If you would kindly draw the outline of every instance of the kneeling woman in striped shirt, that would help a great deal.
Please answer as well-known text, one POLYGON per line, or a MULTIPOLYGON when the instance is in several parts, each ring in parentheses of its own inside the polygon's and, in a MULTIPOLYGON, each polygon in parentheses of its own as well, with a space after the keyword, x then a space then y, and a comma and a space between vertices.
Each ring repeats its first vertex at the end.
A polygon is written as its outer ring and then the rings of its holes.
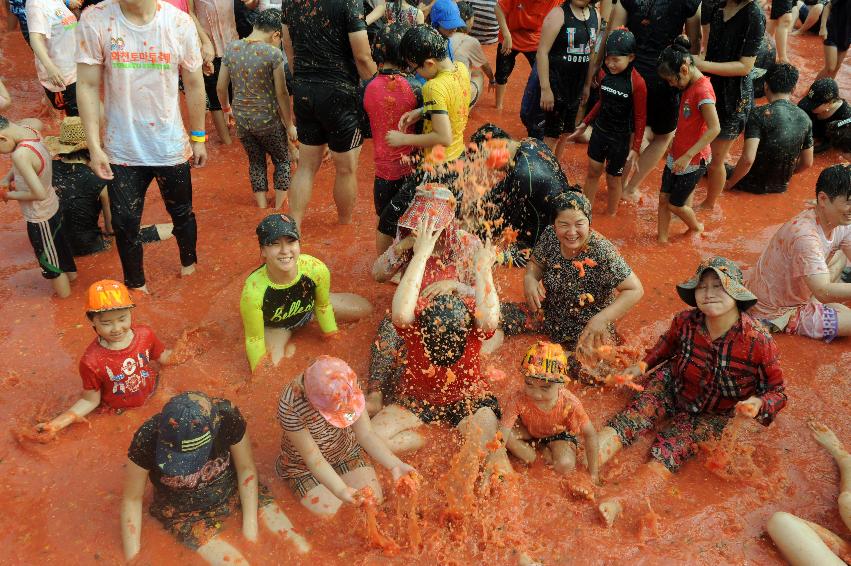
POLYGON ((323 355, 315 360, 294 380, 284 389, 278 406, 278 420, 284 432, 281 444, 281 453, 275 465, 279 476, 287 481, 304 506, 316 515, 333 516, 343 503, 358 504, 361 489, 369 487, 378 502, 382 501, 382 491, 374 469, 364 458, 361 452, 362 447, 372 459, 391 471, 394 481, 415 470, 391 452, 373 430, 369 415, 364 411, 365 399, 353 370, 341 359, 323 355))

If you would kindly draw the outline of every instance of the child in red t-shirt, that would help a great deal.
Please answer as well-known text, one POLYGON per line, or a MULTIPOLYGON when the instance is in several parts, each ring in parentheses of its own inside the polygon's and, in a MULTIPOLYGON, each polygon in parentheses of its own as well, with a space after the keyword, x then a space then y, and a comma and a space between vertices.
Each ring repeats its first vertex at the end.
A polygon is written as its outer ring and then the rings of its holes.
POLYGON ((699 222, 691 205, 691 197, 697 182, 705 174, 710 158, 710 144, 720 132, 720 125, 715 103, 716 99, 710 80, 698 70, 690 53, 688 39, 681 35, 660 54, 658 70, 659 75, 673 87, 683 91, 681 99, 676 133, 667 159, 662 181, 659 205, 658 228, 658 242, 667 244, 671 214, 675 214, 685 222, 691 233, 700 234, 703 230, 703 224, 699 222))
POLYGON ((150 362, 157 361, 160 365, 167 364, 172 352, 167 350, 149 327, 132 324, 131 309, 135 306, 126 287, 121 283, 110 280, 101 280, 91 285, 88 291, 87 316, 93 324, 97 337, 85 351, 79 363, 79 369, 83 383, 83 395, 69 409, 47 423, 41 423, 36 427, 39 432, 54 433, 81 419, 101 405, 108 409, 121 410, 143 405, 157 386, 157 372, 150 362))
POLYGON ((392 147, 385 140, 388 131, 397 130, 400 119, 406 113, 423 105, 420 85, 404 70, 407 66, 400 52, 401 38, 411 26, 398 22, 386 26, 377 36, 376 54, 381 63, 381 68, 376 76, 367 84, 364 95, 364 108, 368 117, 374 143, 375 176, 374 183, 374 206, 379 219, 376 237, 376 247, 379 256, 391 245, 396 234, 396 215, 382 213, 390 204, 391 200, 408 181, 413 171, 413 163, 407 159, 416 149, 411 146, 392 147))
POLYGON ((538 342, 530 348, 523 360, 524 389, 505 403, 501 425, 503 435, 509 452, 527 464, 531 464, 536 458, 536 448, 541 447, 548 453, 557 473, 568 474, 575 469, 578 441, 576 435, 581 432, 585 442, 585 453, 589 456, 588 467, 593 483, 599 483, 597 433, 581 403, 564 385, 567 365, 567 358, 561 346, 550 342, 538 342))
MULTIPOLYGON (((425 422, 442 421, 459 428, 468 443, 475 443, 481 451, 496 437, 500 412, 497 399, 489 392, 481 370, 480 354, 482 342, 493 335, 499 324, 499 302, 492 274, 495 255, 492 245, 483 247, 475 256, 475 306, 453 293, 440 294, 433 298, 420 299, 420 291, 427 262, 442 231, 433 217, 420 221, 413 247, 414 255, 405 272, 393 298, 391 314, 393 324, 404 341, 407 353, 406 368, 396 388, 396 402, 380 410, 373 419, 374 429, 394 452, 418 449, 425 441, 414 429, 425 422)), ((487 468, 499 475, 512 472, 505 449, 501 447, 488 455, 487 468)))

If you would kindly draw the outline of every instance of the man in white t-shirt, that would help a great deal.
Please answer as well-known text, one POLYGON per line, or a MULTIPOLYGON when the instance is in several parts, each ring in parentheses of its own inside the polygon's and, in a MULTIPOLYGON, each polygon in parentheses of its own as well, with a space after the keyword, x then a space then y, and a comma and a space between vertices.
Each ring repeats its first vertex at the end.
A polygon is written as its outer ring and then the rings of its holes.
POLYGON ((195 167, 202 167, 206 163, 205 102, 202 62, 197 31, 191 17, 168 3, 155 0, 106 0, 87 9, 82 15, 78 29, 77 71, 79 108, 91 156, 90 168, 101 178, 111 180, 109 191, 112 221, 126 286, 147 292, 140 235, 140 225, 146 191, 152 180, 156 179, 167 210, 172 218, 182 266, 181 275, 188 275, 195 271, 197 227, 192 205, 192 189, 189 158, 193 156, 195 167), (183 80, 192 135, 187 137, 179 107, 178 92, 179 74, 183 80), (102 77, 104 84, 105 133, 101 140, 99 96, 102 77))
MULTIPOLYGON (((31 47, 35 56, 35 64, 38 78, 54 108, 64 111, 67 116, 77 116, 76 85, 75 37, 74 32, 78 22, 76 17, 63 0, 27 0, 26 9, 31 47)), ((73 5, 79 6, 79 2, 75 1, 73 5)))
POLYGON ((745 284, 759 299, 751 313, 774 330, 811 337, 829 342, 839 336, 851 336, 851 309, 847 305, 851 300, 851 284, 841 280, 843 269, 851 259, 851 168, 847 165, 834 165, 823 170, 817 180, 815 208, 802 212, 779 228, 760 257, 755 267, 746 274, 745 284))

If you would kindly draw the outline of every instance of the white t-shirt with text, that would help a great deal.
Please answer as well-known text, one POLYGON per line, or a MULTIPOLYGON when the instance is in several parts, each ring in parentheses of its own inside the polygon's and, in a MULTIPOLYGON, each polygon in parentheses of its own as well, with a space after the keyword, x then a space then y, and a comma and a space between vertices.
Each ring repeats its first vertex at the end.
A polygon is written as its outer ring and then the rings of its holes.
MULTIPOLYGON (((49 57, 59 70, 66 86, 75 83, 77 79, 76 72, 75 49, 76 45, 75 30, 78 24, 77 18, 66 6, 62 0, 27 0, 26 5, 27 21, 30 33, 37 33, 45 36, 49 57)), ((47 89, 52 92, 59 92, 65 89, 49 82, 47 71, 39 59, 35 56, 35 65, 39 81, 47 89)))
POLYGON ((117 0, 106 0, 85 10, 78 26, 77 63, 102 66, 106 124, 103 146, 112 164, 136 166, 173 166, 187 161, 192 153, 180 111, 178 90, 179 68, 192 72, 197 71, 202 63, 197 32, 191 17, 168 3, 159 2, 155 18, 143 25, 132 24, 124 15, 117 0))

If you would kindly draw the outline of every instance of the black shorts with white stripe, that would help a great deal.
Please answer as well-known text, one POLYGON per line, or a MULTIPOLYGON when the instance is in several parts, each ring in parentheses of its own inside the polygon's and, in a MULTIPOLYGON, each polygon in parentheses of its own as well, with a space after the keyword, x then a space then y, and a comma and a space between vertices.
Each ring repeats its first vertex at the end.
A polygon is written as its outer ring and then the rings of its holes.
POLYGON ((353 88, 339 87, 327 84, 301 82, 296 80, 294 86, 294 111, 298 128, 298 139, 300 143, 311 146, 327 145, 330 150, 337 153, 343 153, 362 146, 364 139, 361 129, 360 100, 353 88))
POLYGON ((63 232, 61 211, 57 213, 47 221, 39 222, 27 222, 27 231, 29 239, 42 270, 42 276, 47 279, 53 279, 58 277, 63 273, 75 273, 77 269, 69 241, 63 232))

